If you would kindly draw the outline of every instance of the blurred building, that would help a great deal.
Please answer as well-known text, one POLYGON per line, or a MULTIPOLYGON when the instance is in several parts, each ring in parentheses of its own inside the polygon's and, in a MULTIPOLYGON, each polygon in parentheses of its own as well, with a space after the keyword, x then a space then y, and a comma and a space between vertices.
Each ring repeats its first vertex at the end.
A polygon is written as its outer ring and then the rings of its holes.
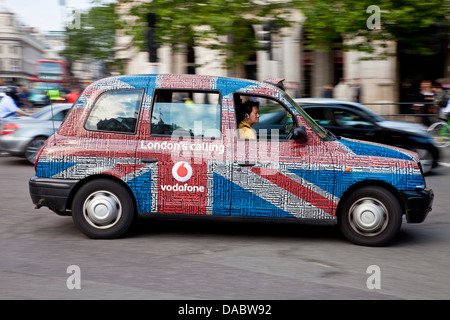
MULTIPOLYGON (((418 68, 422 57, 415 58, 406 55, 389 57, 385 60, 368 60, 364 53, 353 51, 346 52, 339 49, 327 51, 310 51, 305 48, 303 41, 307 35, 302 23, 306 18, 301 12, 292 12, 292 20, 296 22, 291 28, 280 29, 276 33, 272 34, 270 50, 263 50, 255 52, 251 61, 238 70, 231 70, 223 67, 224 57, 204 47, 184 48, 180 50, 172 51, 170 47, 161 47, 157 49, 157 60, 151 63, 147 52, 140 51, 132 45, 132 37, 123 30, 118 31, 116 37, 116 58, 121 59, 125 67, 125 74, 152 73, 192 73, 225 76, 233 76, 261 80, 269 78, 284 78, 287 90, 292 97, 321 97, 325 86, 329 85, 336 86, 342 78, 347 82, 347 86, 353 86, 357 81, 361 89, 360 101, 364 103, 376 103, 397 102, 401 99, 400 94, 400 83, 404 78, 439 77, 439 70, 444 70, 444 61, 432 61, 432 68, 429 64, 422 68, 418 68), (194 64, 200 67, 193 68, 194 64)), ((132 18, 128 13, 131 5, 152 0, 137 0, 133 2, 119 0, 117 11, 122 18, 133 24, 132 18)), ((395 54, 397 51, 396 42, 389 42, 387 46, 389 53, 395 54)), ((253 27, 256 38, 264 26, 258 25, 253 27)), ((394 107, 389 110, 380 110, 381 112, 394 113, 398 112, 394 107)), ((349 93, 348 99, 353 99, 349 93)))
POLYGON ((44 46, 44 55, 43 59, 48 60, 62 60, 64 59, 60 56, 60 52, 65 49, 65 43, 66 35, 64 31, 49 31, 39 35, 39 39, 43 42, 44 46))
POLYGON ((29 81, 26 79, 34 74, 34 65, 36 60, 42 59, 45 50, 44 45, 38 38, 38 34, 35 29, 25 26, 16 18, 15 14, 6 7, 2 0, 0 0, 0 82, 7 84, 18 84, 27 85, 29 81))

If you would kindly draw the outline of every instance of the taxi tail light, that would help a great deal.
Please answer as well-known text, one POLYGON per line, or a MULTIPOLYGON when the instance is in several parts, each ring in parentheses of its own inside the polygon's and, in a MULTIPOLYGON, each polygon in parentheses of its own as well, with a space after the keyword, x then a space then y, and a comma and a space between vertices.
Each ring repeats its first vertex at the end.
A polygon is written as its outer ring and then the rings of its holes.
POLYGON ((38 153, 35 160, 34 167, 35 173, 37 170, 37 165, 39 161, 39 158, 43 150, 44 146, 42 147, 41 148, 38 153))
POLYGON ((16 130, 20 128, 21 127, 15 124, 5 124, 3 127, 2 132, 1 130, 0 135, 5 135, 14 133, 16 130))

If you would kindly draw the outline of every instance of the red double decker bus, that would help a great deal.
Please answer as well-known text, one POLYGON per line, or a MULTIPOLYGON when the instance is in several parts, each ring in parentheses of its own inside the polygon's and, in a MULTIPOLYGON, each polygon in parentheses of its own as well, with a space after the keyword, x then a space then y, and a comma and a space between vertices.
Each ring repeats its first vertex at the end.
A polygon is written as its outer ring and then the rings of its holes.
POLYGON ((63 89, 63 86, 68 84, 69 80, 69 75, 67 63, 63 61, 47 60, 37 60, 35 67, 35 76, 28 79, 33 81, 29 100, 32 104, 37 106, 41 105, 45 105, 49 103, 51 98, 48 93, 50 92, 55 92, 59 96, 63 89))
POLYGON ((38 82, 62 83, 68 82, 69 78, 67 64, 62 61, 42 60, 38 60, 36 64, 36 76, 34 80, 38 82))

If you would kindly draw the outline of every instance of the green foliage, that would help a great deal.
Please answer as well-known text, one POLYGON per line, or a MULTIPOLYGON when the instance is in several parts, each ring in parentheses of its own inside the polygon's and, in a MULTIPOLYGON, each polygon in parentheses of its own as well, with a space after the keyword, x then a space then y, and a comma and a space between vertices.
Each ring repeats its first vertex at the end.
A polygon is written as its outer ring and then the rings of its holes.
POLYGON ((95 6, 87 11, 81 12, 80 17, 80 28, 66 28, 66 47, 61 54, 70 62, 76 61, 85 58, 91 58, 102 61, 107 68, 119 63, 114 58, 115 54, 114 50, 115 42, 115 31, 121 27, 118 17, 115 11, 116 3, 108 3, 104 4, 98 1, 94 1, 95 6))
POLYGON ((249 59, 250 55, 260 49, 254 33, 253 26, 268 20, 273 21, 278 27, 289 26, 288 14, 291 10, 289 1, 234 0, 199 0, 195 1, 181 0, 153 0, 152 2, 141 4, 131 9, 130 13, 138 19, 129 26, 128 33, 133 35, 134 44, 145 50, 145 32, 147 28, 146 21, 147 13, 152 12, 157 14, 156 35, 159 44, 171 45, 175 49, 181 45, 188 46, 201 46, 217 50, 225 57, 226 67, 233 68, 239 66, 249 59))
POLYGON ((389 40, 396 40, 399 46, 412 53, 423 54, 430 54, 427 30, 432 23, 445 21, 445 14, 449 12, 449 0, 428 0, 424 1, 404 0, 380 0, 376 1, 370 0, 343 0, 331 2, 324 0, 311 0, 305 1, 293 0, 293 7, 303 12, 307 18, 305 25, 307 45, 311 48, 328 48, 341 45, 345 49, 349 49, 367 52, 373 54, 375 58, 386 54, 385 50, 376 53, 374 43, 382 44, 389 40), (381 29, 371 29, 367 27, 367 21, 373 12, 367 13, 367 8, 372 5, 376 5, 380 10, 380 21, 381 29), (350 39, 348 46, 344 46, 340 38, 350 39))

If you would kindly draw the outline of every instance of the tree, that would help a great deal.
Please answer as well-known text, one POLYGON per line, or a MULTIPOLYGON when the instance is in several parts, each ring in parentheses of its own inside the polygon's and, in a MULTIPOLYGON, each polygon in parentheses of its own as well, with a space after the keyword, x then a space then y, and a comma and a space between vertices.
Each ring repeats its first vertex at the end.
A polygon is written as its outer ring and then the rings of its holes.
POLYGON ((300 9, 307 18, 304 26, 307 34, 306 43, 311 49, 324 48, 339 45, 348 50, 355 50, 370 53, 372 58, 385 58, 389 53, 385 50, 379 50, 390 40, 396 41, 399 47, 411 53, 426 55, 433 54, 432 44, 430 42, 430 29, 433 24, 446 21, 445 15, 450 13, 449 0, 432 0, 422 1, 400 0, 380 0, 375 3, 371 0, 339 0, 331 3, 327 0, 293 0, 293 7, 300 9), (378 18, 379 25, 374 25, 374 19, 378 18), (342 43, 341 38, 348 40, 342 43))
POLYGON ((249 60, 249 56, 261 48, 255 36, 253 26, 269 21, 278 28, 290 25, 289 19, 290 1, 234 0, 155 0, 146 3, 141 3, 130 10, 130 14, 138 18, 129 27, 129 34, 133 35, 134 44, 143 49, 145 48, 148 25, 148 13, 156 14, 155 39, 161 45, 166 44, 177 50, 180 46, 193 47, 200 45, 204 47, 217 50, 225 59, 225 67, 236 68, 249 60))
POLYGON ((119 20, 115 10, 116 3, 110 3, 104 4, 96 0, 95 6, 80 14, 80 21, 79 28, 69 27, 66 28, 66 47, 60 54, 66 58, 70 65, 74 61, 86 59, 92 59, 102 61, 107 72, 113 65, 119 63, 114 59, 115 54, 114 50, 115 42, 115 32, 120 26, 119 20))

